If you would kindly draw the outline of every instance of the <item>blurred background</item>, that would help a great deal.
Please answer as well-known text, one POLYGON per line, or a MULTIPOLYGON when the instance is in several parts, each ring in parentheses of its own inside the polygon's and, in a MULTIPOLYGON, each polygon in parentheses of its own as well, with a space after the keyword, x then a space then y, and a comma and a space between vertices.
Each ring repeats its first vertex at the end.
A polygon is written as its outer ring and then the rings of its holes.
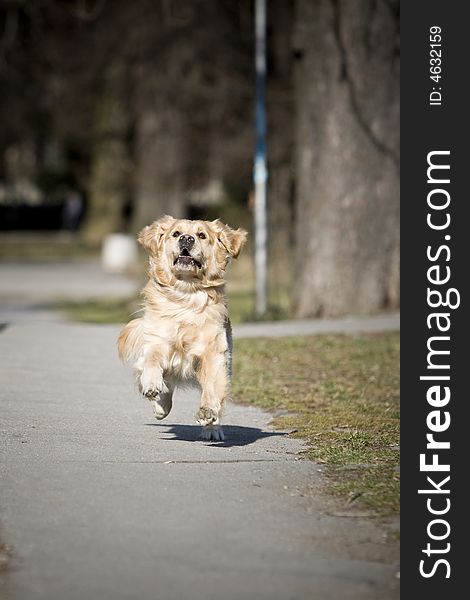
MULTIPOLYGON (((0 258, 8 267, 3 277, 19 272, 11 264, 40 263, 43 269, 64 273, 56 265, 68 261, 103 265, 103 253, 110 240, 133 239, 140 228, 166 213, 179 217, 210 219, 220 218, 233 227, 242 226, 253 232, 253 160, 255 149, 255 65, 254 0, 0 0, 0 258)), ((313 317, 370 314, 399 307, 399 2, 395 0, 267 0, 267 58, 268 270, 268 307, 264 318, 313 317)), ((235 322, 254 318, 253 240, 233 269, 228 290, 235 322)), ((87 314, 124 320, 136 298, 101 297, 87 314)), ((144 279, 138 266, 127 265, 127 276, 144 279)), ((132 258, 143 269, 144 257, 132 258)))

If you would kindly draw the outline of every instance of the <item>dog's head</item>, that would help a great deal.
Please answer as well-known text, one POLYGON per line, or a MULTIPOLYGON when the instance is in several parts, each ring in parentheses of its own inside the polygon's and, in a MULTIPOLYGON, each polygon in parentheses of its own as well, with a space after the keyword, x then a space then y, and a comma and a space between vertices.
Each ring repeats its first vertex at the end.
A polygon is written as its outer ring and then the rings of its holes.
POLYGON ((176 281, 184 281, 207 286, 220 284, 223 280, 224 273, 230 259, 238 257, 246 241, 247 233, 241 229, 234 230, 217 220, 211 221, 176 219, 170 216, 165 216, 146 227, 139 233, 138 241, 150 254, 150 267, 154 275, 161 283, 170 284, 176 281))

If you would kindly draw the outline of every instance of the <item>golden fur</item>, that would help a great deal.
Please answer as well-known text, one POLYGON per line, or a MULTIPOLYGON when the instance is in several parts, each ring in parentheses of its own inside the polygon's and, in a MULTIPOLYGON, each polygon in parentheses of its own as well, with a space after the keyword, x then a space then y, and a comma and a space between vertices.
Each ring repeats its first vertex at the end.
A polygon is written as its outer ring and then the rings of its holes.
POLYGON ((118 342, 119 354, 122 360, 133 360, 140 391, 151 401, 157 420, 166 417, 171 409, 173 391, 177 382, 195 378, 202 389, 201 404, 195 420, 203 426, 202 438, 219 440, 224 438, 219 423, 221 412, 230 392, 231 356, 232 351, 230 327, 224 293, 224 274, 229 261, 238 256, 246 240, 247 233, 241 229, 233 230, 219 221, 178 220, 166 215, 141 231, 137 240, 149 253, 149 280, 143 291, 144 301, 144 315, 131 321, 121 331, 118 342))

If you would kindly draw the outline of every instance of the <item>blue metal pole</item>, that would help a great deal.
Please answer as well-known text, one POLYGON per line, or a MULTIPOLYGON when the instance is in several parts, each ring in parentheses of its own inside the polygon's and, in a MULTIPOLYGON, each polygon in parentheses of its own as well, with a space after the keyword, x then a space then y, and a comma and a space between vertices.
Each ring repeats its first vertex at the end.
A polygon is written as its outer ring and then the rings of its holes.
POLYGON ((266 0, 256 0, 255 11, 255 59, 256 81, 255 117, 256 123, 256 147, 253 173, 255 194, 254 205, 255 249, 256 310, 257 315, 261 316, 266 312, 267 304, 267 180, 268 176, 266 154, 266 12, 266 0))

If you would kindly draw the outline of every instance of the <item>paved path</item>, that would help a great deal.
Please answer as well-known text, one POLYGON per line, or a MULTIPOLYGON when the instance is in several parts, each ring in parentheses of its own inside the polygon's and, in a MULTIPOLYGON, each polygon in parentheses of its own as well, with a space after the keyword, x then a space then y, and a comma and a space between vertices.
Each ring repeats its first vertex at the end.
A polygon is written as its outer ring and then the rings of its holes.
POLYGON ((38 302, 55 301, 59 299, 77 300, 98 297, 129 297, 136 291, 137 285, 135 280, 124 275, 105 273, 97 260, 91 260, 31 262, 32 261, 0 261, 0 298, 11 301, 26 300, 38 302))
POLYGON ((256 409, 229 404, 225 418, 227 441, 219 443, 201 442, 193 418, 199 400, 194 390, 177 391, 174 410, 164 422, 153 420, 150 405, 135 394, 130 371, 118 363, 114 346, 119 328, 68 323, 51 313, 31 310, 27 305, 17 312, 11 304, 0 316, 0 404, 0 536, 13 550, 4 593, 7 600, 235 600, 254 599, 285 600, 390 600, 398 598, 397 557, 384 541, 383 528, 345 507, 338 507, 319 492, 322 481, 321 467, 298 458, 303 444, 269 427, 270 415, 256 409))

